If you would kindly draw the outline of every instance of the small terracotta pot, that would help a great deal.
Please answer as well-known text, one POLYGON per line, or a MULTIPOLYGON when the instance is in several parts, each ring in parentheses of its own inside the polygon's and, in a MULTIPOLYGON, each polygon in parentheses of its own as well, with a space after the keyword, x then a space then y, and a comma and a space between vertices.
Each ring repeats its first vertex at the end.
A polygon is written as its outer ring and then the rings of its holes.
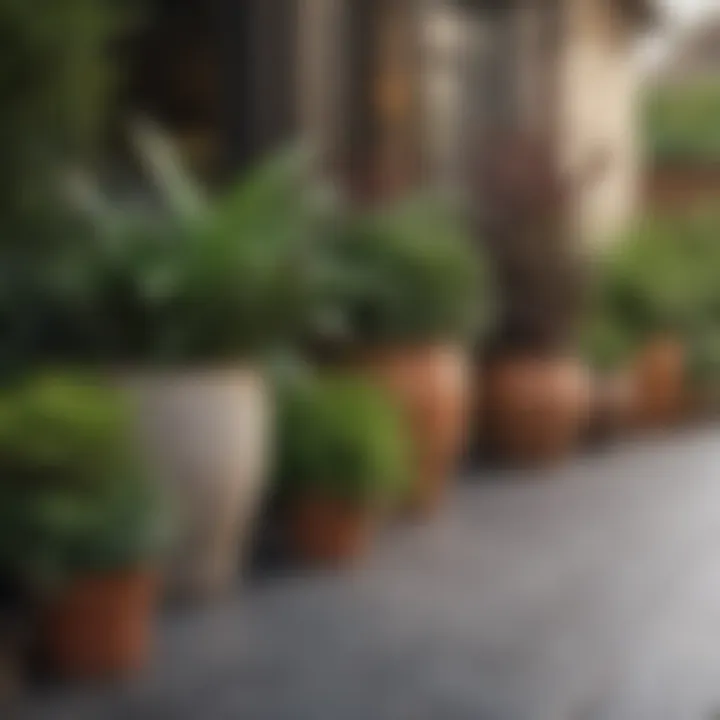
POLYGON ((111 574, 85 577, 75 581, 51 603, 48 609, 44 631, 44 647, 50 667, 61 676, 80 679, 120 676, 138 671, 145 665, 150 650, 154 609, 158 591, 158 584, 154 575, 147 572, 130 570, 111 574))
POLYGON ((720 394, 717 388, 699 386, 701 387, 689 387, 685 393, 684 412, 684 418, 691 424, 717 420, 720 415, 720 394))
POLYGON ((358 369, 381 384, 396 402, 408 420, 414 452, 415 477, 408 503, 409 509, 416 514, 427 515, 434 513, 442 502, 467 440, 470 409, 475 400, 472 396, 472 378, 467 354, 461 348, 449 346, 427 346, 408 348, 391 348, 366 354, 357 363, 358 369))
POLYGON ((353 563, 366 554, 371 539, 374 522, 373 513, 365 507, 328 498, 316 497, 309 497, 296 501, 290 511, 289 533, 292 550, 299 559, 310 564, 341 566, 353 563))
POLYGON ((575 448, 589 423, 591 400, 591 385, 589 373, 579 360, 571 357, 549 357, 517 356, 495 360, 487 367, 486 414, 486 434, 491 453, 499 458, 527 464, 543 464, 563 459, 575 448))
POLYGON ((686 400, 685 367, 686 353, 682 343, 672 338, 658 338, 648 343, 637 357, 634 370, 636 375, 637 395, 636 421, 640 427, 651 428, 661 428, 671 426, 683 417, 686 400))
POLYGON ((608 375, 598 376, 593 379, 592 394, 592 402, 589 433, 591 441, 605 441, 629 431, 633 427, 637 404, 637 388, 635 374, 628 370, 608 375))

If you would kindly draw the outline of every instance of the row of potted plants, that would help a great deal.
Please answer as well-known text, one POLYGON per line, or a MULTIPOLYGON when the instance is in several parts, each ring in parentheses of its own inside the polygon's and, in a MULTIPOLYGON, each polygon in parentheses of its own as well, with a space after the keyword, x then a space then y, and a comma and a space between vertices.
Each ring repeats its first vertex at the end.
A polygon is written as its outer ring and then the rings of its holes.
POLYGON ((581 344, 586 359, 598 372, 610 400, 606 410, 627 425, 650 427, 666 427, 681 421, 711 415, 717 406, 718 358, 720 287, 716 278, 720 251, 716 240, 718 223, 716 213, 702 211, 672 218, 646 219, 601 259, 592 307, 581 344))
POLYGON ((117 210, 93 187, 75 180, 68 187, 75 208, 61 217, 68 240, 27 255, 12 248, 17 293, 2 295, 0 312, 11 321, 3 361, 10 388, 3 398, 8 465, 3 472, 8 539, 0 549, 0 575, 9 582, 8 599, 30 596, 42 649, 61 673, 83 677, 124 672, 138 667, 146 653, 153 609, 160 595, 210 596, 230 586, 239 570, 272 477, 287 510, 286 534, 295 553, 308 560, 339 563, 359 554, 381 515, 403 506, 430 513, 441 498, 463 442, 471 375, 466 349, 482 329, 487 303, 478 252, 447 210, 425 199, 363 211, 332 202, 310 178, 305 155, 294 151, 279 154, 224 196, 211 201, 181 172, 162 138, 145 128, 139 137, 144 159, 167 204, 163 212, 117 210), (273 368, 303 354, 316 369, 309 378, 277 383, 273 368), (160 519, 168 516, 172 530, 160 548, 160 519))
POLYGON ((716 402, 720 285, 718 278, 717 212, 710 211, 672 218, 647 218, 606 248, 585 256, 572 224, 576 194, 600 175, 592 165, 574 174, 561 171, 551 157, 548 145, 534 138, 512 134, 493 143, 481 166, 479 185, 484 203, 478 215, 478 236, 489 251, 501 301, 499 317, 485 346, 483 381, 485 392, 483 437, 487 450, 495 457, 516 462, 541 463, 568 456, 585 438, 674 425, 691 413, 705 414, 716 402))
POLYGON ((537 145, 515 143, 483 168, 483 194, 492 200, 477 221, 478 244, 449 206, 426 196, 366 209, 345 205, 312 179, 303 153, 281 153, 220 199, 211 201, 182 174, 161 139, 144 129, 141 139, 145 159, 167 202, 165 213, 116 211, 92 188, 74 184, 72 197, 84 212, 64 217, 73 239, 25 256, 13 249, 13 267, 23 294, 0 294, 2 317, 11 319, 3 360, 27 379, 5 392, 0 411, 6 539, 0 548, 0 577, 9 579, 9 599, 29 596, 53 664, 71 675, 127 671, 142 661, 159 592, 207 597, 231 585, 253 536, 256 518, 273 480, 288 546, 306 561, 340 564, 361 554, 379 521, 405 509, 427 516, 439 507, 475 419, 475 438, 497 457, 527 464, 556 460, 577 447, 596 416, 629 413, 656 423, 671 421, 688 356, 713 333, 716 306, 711 225, 706 220, 643 232, 625 241, 599 265, 595 293, 582 298, 582 259, 564 222, 567 184, 537 145), (302 356, 309 372, 288 375, 278 370, 302 356), (632 375, 632 392, 596 392, 632 375), (71 375, 44 369, 73 366, 71 375))

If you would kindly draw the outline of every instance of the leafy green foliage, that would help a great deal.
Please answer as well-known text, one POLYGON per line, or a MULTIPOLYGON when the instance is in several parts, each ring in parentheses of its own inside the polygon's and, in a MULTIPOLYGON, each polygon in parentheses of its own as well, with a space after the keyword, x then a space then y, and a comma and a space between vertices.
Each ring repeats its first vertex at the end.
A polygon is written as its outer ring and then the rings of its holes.
POLYGON ((434 198, 419 196, 372 211, 347 212, 338 218, 330 234, 325 267, 328 287, 324 332, 342 342, 374 345, 449 340, 472 341, 479 337, 490 317, 490 284, 483 258, 476 250, 458 217, 434 198))
POLYGON ((663 87, 654 90, 646 100, 646 125, 647 151, 650 157, 662 160, 684 159, 701 160, 717 160, 720 156, 720 83, 703 82, 663 87))
POLYGON ((404 426, 395 408, 375 387, 353 377, 333 376, 307 379, 288 385, 281 397, 278 475, 282 492, 291 496, 298 493, 319 494, 363 504, 385 504, 395 499, 406 489, 409 476, 409 447, 404 426))
MULTIPOLYGON (((309 316, 314 290, 310 272, 318 214, 311 196, 316 186, 308 182, 308 156, 295 150, 280 152, 221 197, 209 201, 193 191, 189 180, 174 178, 179 166, 167 164, 165 145, 159 158, 148 158, 166 199, 165 213, 122 212, 101 199, 92 203, 74 238, 53 252, 48 252, 31 264, 23 309, 30 318, 32 348, 26 352, 37 358, 82 363, 92 362, 181 364, 222 361, 260 352, 289 340, 309 316)), ((19 307, 9 302, 6 314, 14 318, 19 307)))
POLYGON ((127 3, 107 0, 0 0, 0 104, 3 108, 0 123, 0 215, 5 223, 9 216, 26 215, 45 203, 58 164, 69 157, 88 154, 99 136, 112 93, 118 80, 112 59, 110 44, 127 20, 127 3))
POLYGON ((147 482, 132 448, 126 411, 120 395, 94 377, 47 375, 33 378, 3 392, 0 401, 0 573, 18 578, 37 590, 62 581, 77 573, 110 570, 144 562, 160 545, 163 523, 160 503, 154 487, 147 482))
POLYGON ((596 371, 610 371, 618 368, 628 361, 637 347, 637 338, 632 337, 628 329, 615 319, 596 310, 596 315, 585 324, 580 333, 579 344, 581 354, 596 371))
MULTIPOLYGON (((621 359, 631 354, 647 339, 655 335, 671 334, 684 342, 692 354, 709 357, 720 333, 720 241, 720 217, 714 212, 701 212, 683 216, 648 219, 615 245, 601 262, 591 317, 589 321, 586 348, 591 359, 600 364, 621 359)), ((698 366, 708 364, 698 358, 698 366)))

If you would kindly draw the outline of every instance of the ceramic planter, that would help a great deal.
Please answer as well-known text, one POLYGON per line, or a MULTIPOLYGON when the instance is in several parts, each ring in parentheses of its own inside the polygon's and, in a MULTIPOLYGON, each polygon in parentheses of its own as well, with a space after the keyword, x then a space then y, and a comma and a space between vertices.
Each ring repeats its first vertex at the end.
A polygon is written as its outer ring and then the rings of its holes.
POLYGON ((360 369, 383 386, 396 402, 408 419, 414 451, 415 477, 410 496, 409 510, 423 515, 432 514, 441 503, 464 448, 468 433, 469 411, 473 403, 472 378, 468 356, 462 348, 451 346, 420 346, 408 348, 389 348, 365 355, 360 362, 360 369))
POLYGON ((77 679, 88 679, 121 676, 138 671, 146 664, 152 643, 153 620, 157 594, 156 575, 139 570, 128 571, 78 578, 49 603, 44 629, 43 646, 50 668, 60 676, 77 679))
POLYGON ((501 459, 530 465, 551 463, 565 458, 576 447, 588 424, 591 404, 591 386, 589 374, 579 360, 571 357, 548 357, 518 356, 497 359, 488 366, 486 374, 486 431, 490 452, 501 459))
POLYGON ((660 337, 647 343, 636 360, 634 369, 636 377, 637 393, 637 423, 644 428, 662 428, 671 426, 679 421, 683 416, 686 405, 685 362, 686 356, 683 344, 675 339, 660 337))
POLYGON ((262 377, 251 369, 189 373, 156 373, 129 375, 122 379, 135 411, 139 441, 153 472, 166 489, 177 529, 166 570, 168 589, 172 594, 194 597, 211 595, 226 588, 233 580, 245 551, 266 487, 272 411, 269 391, 262 377))
POLYGON ((375 518, 371 510, 355 504, 322 497, 298 498, 289 510, 289 542, 293 555, 302 562, 313 565, 325 565, 339 567, 354 563, 366 554, 372 538, 375 518))

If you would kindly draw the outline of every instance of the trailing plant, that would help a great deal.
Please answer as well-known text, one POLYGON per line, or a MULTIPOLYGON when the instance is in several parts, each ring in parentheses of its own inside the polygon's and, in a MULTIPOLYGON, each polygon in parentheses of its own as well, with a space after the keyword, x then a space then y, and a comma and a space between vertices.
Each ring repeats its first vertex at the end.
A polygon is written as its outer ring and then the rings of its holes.
POLYGON ((409 454, 404 425, 394 407, 375 387, 355 378, 342 376, 307 379, 288 384, 281 397, 280 414, 278 478, 283 497, 317 496, 366 505, 384 505, 398 499, 406 489, 409 477, 409 454))
POLYGON ((346 345, 386 345, 423 343, 429 341, 458 341, 471 343, 479 338, 491 316, 489 273, 482 254, 475 249, 459 215, 432 196, 417 195, 391 205, 364 211, 351 209, 337 216, 330 230, 324 268, 329 280, 324 324, 320 328, 320 334, 346 345))
POLYGON ((125 407, 119 394, 93 377, 49 375, 31 378, 1 393, 0 410, 0 576, 13 577, 35 592, 49 589, 79 574, 112 571, 150 562, 151 556, 159 551, 167 525, 156 488, 147 479, 132 447, 125 407))

